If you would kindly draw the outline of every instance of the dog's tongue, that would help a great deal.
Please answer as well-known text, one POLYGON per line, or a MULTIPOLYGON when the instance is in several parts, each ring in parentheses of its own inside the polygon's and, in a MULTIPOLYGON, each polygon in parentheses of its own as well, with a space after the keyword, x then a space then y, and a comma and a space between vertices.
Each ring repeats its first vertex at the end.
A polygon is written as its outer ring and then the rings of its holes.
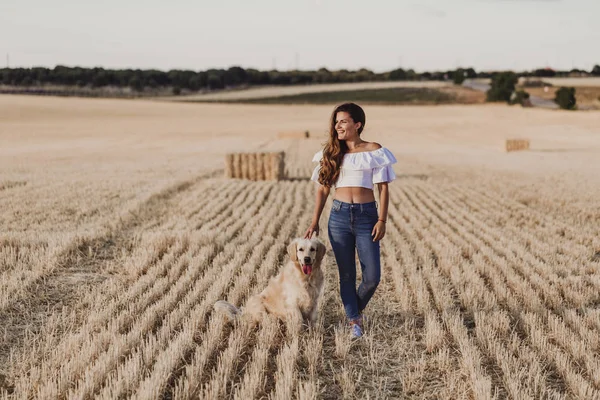
POLYGON ((312 265, 307 264, 303 264, 302 267, 303 272, 305 275, 309 275, 312 271, 312 265))

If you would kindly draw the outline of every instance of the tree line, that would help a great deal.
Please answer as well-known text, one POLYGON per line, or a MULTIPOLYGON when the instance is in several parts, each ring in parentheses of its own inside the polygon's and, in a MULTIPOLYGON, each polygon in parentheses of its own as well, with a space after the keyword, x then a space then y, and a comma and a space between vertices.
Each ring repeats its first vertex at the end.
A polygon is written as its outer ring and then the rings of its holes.
MULTIPOLYGON (((79 67, 57 66, 53 68, 38 67, 30 68, 8 68, 0 69, 0 84, 15 86, 25 86, 62 85, 66 86, 99 88, 104 87, 130 88, 135 91, 141 92, 147 89, 172 89, 174 94, 178 94, 183 91, 215 90, 242 86, 263 85, 286 85, 380 81, 393 81, 452 80, 457 83, 466 78, 492 78, 498 73, 492 72, 477 72, 472 68, 462 68, 454 70, 430 72, 417 72, 412 69, 398 68, 387 72, 377 73, 367 69, 351 71, 345 69, 332 71, 325 68, 308 71, 295 70, 289 71, 245 69, 237 66, 226 69, 210 69, 205 71, 177 70, 164 71, 158 70, 86 68, 79 67)), ((529 77, 568 76, 573 73, 600 76, 600 65, 596 65, 590 72, 581 70, 561 71, 542 69, 517 73, 517 75, 529 77)))

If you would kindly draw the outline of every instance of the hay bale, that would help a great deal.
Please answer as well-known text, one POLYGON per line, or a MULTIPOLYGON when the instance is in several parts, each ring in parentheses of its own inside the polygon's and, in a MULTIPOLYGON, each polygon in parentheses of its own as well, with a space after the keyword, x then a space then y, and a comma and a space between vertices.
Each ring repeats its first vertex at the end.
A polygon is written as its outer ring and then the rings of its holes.
POLYGON ((249 158, 247 153, 242 153, 241 156, 241 175, 238 177, 244 179, 248 179, 249 175, 249 162, 248 158, 249 158))
POLYGON ((279 162, 278 166, 279 174, 279 179, 277 180, 281 180, 284 179, 286 177, 285 172, 285 154, 284 152, 280 152, 279 155, 279 162))
POLYGON ((257 153, 257 172, 256 179, 259 180, 266 180, 265 166, 266 158, 266 153, 257 153))
POLYGON ((275 180, 278 181, 284 179, 284 168, 285 170, 284 158, 285 152, 278 152, 276 153, 270 153, 271 180, 275 180))
POLYGON ((507 139, 505 142, 505 151, 508 152, 514 151, 527 150, 530 148, 530 144, 529 140, 525 139, 507 139))
POLYGON ((247 154, 248 158, 248 179, 251 180, 256 181, 257 179, 257 160, 256 153, 249 153, 247 154))
POLYGON ((226 154, 225 161, 225 176, 229 178, 234 178, 254 180, 280 180, 284 178, 285 174, 285 152, 275 152, 273 153, 234 153, 226 154))
POLYGON ((278 138, 287 139, 307 139, 311 136, 308 130, 304 131, 295 131, 279 132, 278 134, 278 138))
POLYGON ((226 154, 225 159, 225 177, 228 178, 233 178, 235 177, 234 170, 234 165, 233 161, 234 157, 234 154, 226 154))
POLYGON ((270 160, 271 156, 271 153, 264 153, 263 160, 264 180, 272 180, 272 176, 273 174, 270 160))
POLYGON ((266 180, 275 180, 275 171, 273 167, 274 163, 273 162, 273 154, 275 153, 267 153, 267 156, 265 161, 266 171, 266 180))
POLYGON ((233 174, 232 178, 241 178, 242 174, 241 163, 241 154, 239 153, 234 153, 233 156, 233 174))

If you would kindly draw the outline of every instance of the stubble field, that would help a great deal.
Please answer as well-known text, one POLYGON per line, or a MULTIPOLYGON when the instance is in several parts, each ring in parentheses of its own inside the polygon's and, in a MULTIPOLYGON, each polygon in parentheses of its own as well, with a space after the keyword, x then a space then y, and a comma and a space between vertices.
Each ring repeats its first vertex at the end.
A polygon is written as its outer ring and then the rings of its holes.
POLYGON ((503 105, 415 107, 368 106, 364 139, 379 142, 395 152, 397 180, 390 184, 390 203, 386 237, 382 241, 382 281, 367 311, 366 337, 352 343, 344 328, 335 261, 326 236, 330 197, 321 220, 321 239, 327 244, 326 287, 317 325, 296 335, 271 319, 255 327, 242 323, 229 325, 211 309, 218 298, 240 305, 263 288, 286 260, 285 249, 291 238, 301 235, 311 222, 315 184, 309 180, 312 156, 324 141, 331 106, 176 104, 144 101, 68 99, 0 96, 0 387, 0 398, 278 398, 424 398, 467 399, 510 398, 587 399, 600 397, 600 191, 600 114, 510 108, 503 105), (285 150, 287 179, 279 182, 228 181, 222 176, 226 151, 278 151, 285 150), (504 138, 530 138, 531 151, 507 154, 502 151, 504 138), (310 130, 312 139, 277 139, 277 131, 310 130))

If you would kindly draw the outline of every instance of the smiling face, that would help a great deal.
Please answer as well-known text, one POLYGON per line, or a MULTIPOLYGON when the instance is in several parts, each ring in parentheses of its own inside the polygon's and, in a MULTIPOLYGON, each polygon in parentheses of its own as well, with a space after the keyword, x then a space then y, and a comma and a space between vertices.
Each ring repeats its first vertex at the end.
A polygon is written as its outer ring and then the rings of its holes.
POLYGON ((304 275, 310 275, 313 271, 314 268, 318 267, 325 253, 325 246, 317 239, 296 239, 289 245, 288 250, 290 257, 301 269, 304 275))
POLYGON ((340 111, 336 113, 335 126, 335 131, 337 132, 337 136, 339 140, 355 140, 359 137, 358 131, 361 126, 361 122, 355 122, 349 113, 344 111, 340 111))

